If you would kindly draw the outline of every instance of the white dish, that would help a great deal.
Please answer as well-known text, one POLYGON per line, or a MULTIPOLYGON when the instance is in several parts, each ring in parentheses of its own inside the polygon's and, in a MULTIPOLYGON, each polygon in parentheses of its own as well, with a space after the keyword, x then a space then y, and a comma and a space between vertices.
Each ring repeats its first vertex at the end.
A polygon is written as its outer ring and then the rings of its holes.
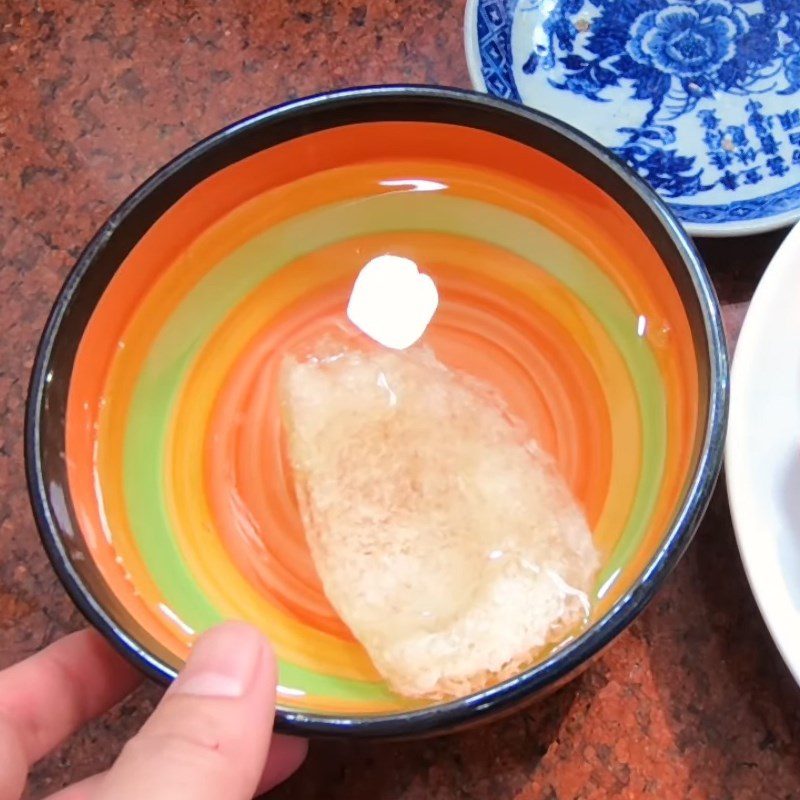
POLYGON ((757 289, 742 328, 733 363, 731 381, 731 401, 725 462, 729 500, 739 549, 754 596, 773 639, 796 681, 800 684, 800 224, 791 231, 769 265, 757 289))

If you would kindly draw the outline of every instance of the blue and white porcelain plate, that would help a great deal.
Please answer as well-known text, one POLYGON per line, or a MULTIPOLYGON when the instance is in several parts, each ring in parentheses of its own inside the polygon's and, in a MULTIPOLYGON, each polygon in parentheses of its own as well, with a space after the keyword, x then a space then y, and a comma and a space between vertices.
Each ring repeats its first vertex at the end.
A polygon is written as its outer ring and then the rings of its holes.
POLYGON ((572 124, 621 156, 655 188, 694 235, 733 235, 757 232, 785 226, 800 218, 800 0, 493 0, 468 0, 465 29, 467 58, 473 82, 478 89, 528 105, 572 124))

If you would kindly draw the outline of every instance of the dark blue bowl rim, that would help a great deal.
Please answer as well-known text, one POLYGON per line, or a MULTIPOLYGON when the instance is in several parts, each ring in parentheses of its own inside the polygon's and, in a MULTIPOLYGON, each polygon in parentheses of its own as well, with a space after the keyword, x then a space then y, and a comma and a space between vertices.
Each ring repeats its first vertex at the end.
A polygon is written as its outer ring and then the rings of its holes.
POLYGON ((276 730, 299 735, 404 738, 452 730, 513 709, 534 697, 561 685, 598 654, 640 614, 689 545, 710 500, 721 466, 728 405, 729 367, 727 350, 719 306, 711 280, 689 236, 663 201, 623 162, 575 129, 543 113, 463 89, 409 85, 396 85, 339 90, 285 103, 232 124, 184 151, 137 188, 112 214, 84 250, 63 285, 47 321, 36 356, 29 387, 25 425, 25 460, 29 493, 40 537, 56 572, 76 606, 122 655, 153 679, 165 685, 174 678, 173 670, 131 638, 108 614, 73 567, 67 555, 46 490, 40 450, 40 431, 44 408, 43 397, 52 351, 62 320, 77 287, 113 233, 136 206, 148 202, 167 178, 190 168, 200 156, 223 148, 242 131, 268 126, 314 109, 336 110, 340 105, 359 100, 399 103, 409 99, 462 104, 465 111, 477 105, 490 112, 528 120, 570 141, 622 181, 649 209, 681 257, 699 302, 708 350, 708 409, 702 445, 686 496, 657 552, 634 585, 604 617, 580 636, 519 676, 463 699, 404 713, 357 716, 320 715, 282 708, 277 709, 276 730))

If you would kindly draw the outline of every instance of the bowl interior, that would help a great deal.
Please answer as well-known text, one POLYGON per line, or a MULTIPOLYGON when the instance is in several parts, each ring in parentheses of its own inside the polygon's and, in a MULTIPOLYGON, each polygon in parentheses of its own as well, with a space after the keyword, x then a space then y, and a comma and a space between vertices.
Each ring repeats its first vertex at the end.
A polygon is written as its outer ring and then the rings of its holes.
MULTIPOLYGON (((595 589, 589 635, 622 606, 671 536, 689 536, 679 523, 705 451, 711 391, 708 312, 683 253, 643 194, 597 156, 549 125, 476 103, 405 103, 376 102, 298 108, 243 124, 190 151, 133 196, 86 252, 60 298, 39 358, 39 392, 32 392, 34 499, 50 553, 84 608, 160 676, 178 670, 195 634, 229 616, 251 620, 271 636, 280 660, 279 704, 284 713, 353 720, 401 718, 420 706, 391 693, 325 598, 306 544, 284 452, 276 378, 282 356, 342 321, 354 278, 368 259, 386 253, 413 258, 437 283, 442 302, 424 340, 446 364, 494 384, 554 459, 585 511, 604 561, 595 589)), ((544 666, 557 678, 559 651, 544 666)))

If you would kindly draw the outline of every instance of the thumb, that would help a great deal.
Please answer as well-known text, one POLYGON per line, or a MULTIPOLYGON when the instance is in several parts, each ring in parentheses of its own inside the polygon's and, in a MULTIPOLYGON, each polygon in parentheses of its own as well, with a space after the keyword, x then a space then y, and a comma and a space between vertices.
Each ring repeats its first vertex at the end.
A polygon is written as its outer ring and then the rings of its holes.
POLYGON ((127 743, 113 767, 104 777, 95 796, 96 800, 173 800, 186 797, 195 800, 251 800, 259 783, 271 741, 275 702, 276 670, 274 657, 266 641, 256 629, 241 623, 228 623, 208 632, 197 641, 186 665, 167 692, 156 710, 137 735, 127 743))

